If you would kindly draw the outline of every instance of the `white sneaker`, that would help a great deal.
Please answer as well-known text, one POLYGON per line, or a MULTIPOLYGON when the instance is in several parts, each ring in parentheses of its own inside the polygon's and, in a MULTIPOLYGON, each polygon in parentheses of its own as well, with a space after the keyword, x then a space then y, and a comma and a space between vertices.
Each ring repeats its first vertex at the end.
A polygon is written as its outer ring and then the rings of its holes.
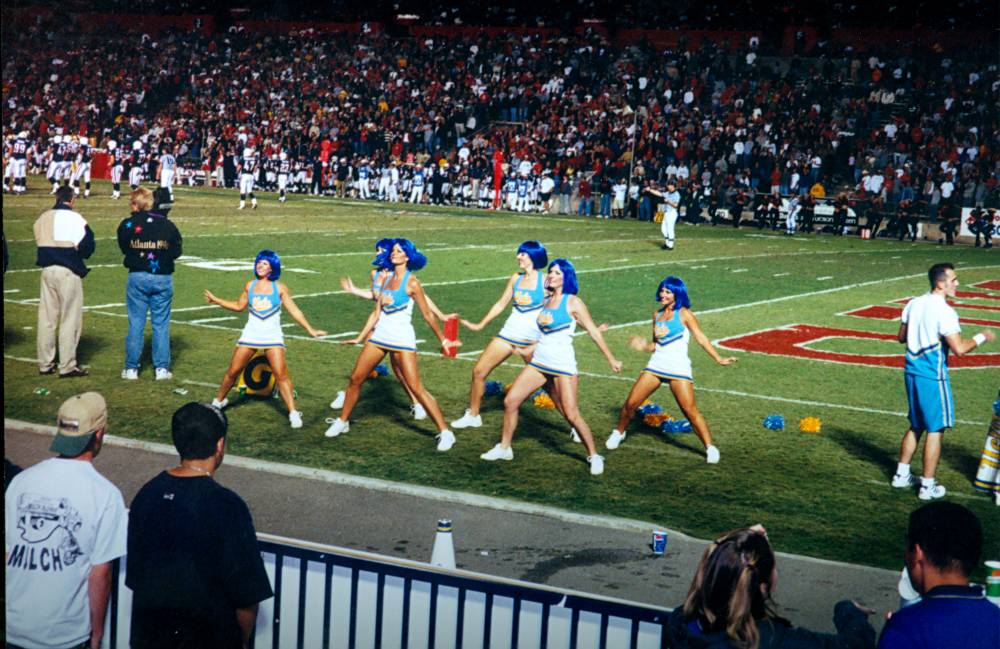
POLYGON ((159 381, 164 380, 169 380, 173 378, 172 373, 166 368, 156 368, 155 373, 155 380, 159 381))
POLYGON ((245 207, 245 205, 242 201, 237 209, 239 210, 243 210, 245 207))
POLYGON ((456 438, 453 432, 449 429, 445 429, 439 433, 438 438, 437 450, 443 452, 450 450, 453 446, 455 444, 456 438))
POLYGON ((916 484, 916 480, 912 473, 909 473, 905 475, 895 474, 891 481, 891 486, 895 488, 907 488, 916 484))
POLYGON ((480 455, 480 458, 487 461, 491 461, 502 460, 509 461, 513 459, 512 447, 503 448, 499 443, 490 450, 480 455))
POLYGON ((459 429, 464 428, 477 428, 482 426, 481 415, 472 415, 470 410, 466 408, 464 415, 460 418, 450 423, 453 428, 459 429))
POLYGON ((343 433, 349 432, 349 422, 343 420, 339 418, 328 418, 325 422, 331 424, 325 433, 326 437, 331 438, 336 437, 343 433))
POLYGON ((706 462, 709 464, 715 464, 719 463, 720 459, 720 453, 717 447, 711 445, 706 448, 706 462))
POLYGON ((919 491, 918 496, 919 500, 928 501, 941 498, 946 494, 946 488, 942 485, 938 484, 934 484, 929 486, 922 485, 919 491))
POLYGON ((330 404, 330 409, 341 409, 344 404, 346 393, 343 391, 338 391, 334 400, 330 404))
POLYGON ((603 456, 596 454, 588 457, 587 459, 590 466, 590 475, 602 475, 604 471, 604 460, 603 456))
POLYGON ((138 369, 132 368, 127 368, 122 370, 121 374, 121 378, 125 380, 138 380, 138 369))
POLYGON ((302 416, 300 411, 294 410, 296 411, 290 411, 288 417, 290 424, 291 428, 296 429, 302 428, 303 424, 302 416))
POLYGON ((579 435, 575 428, 571 428, 571 438, 572 442, 577 443, 582 443, 582 439, 579 435))
POLYGON ((626 433, 621 432, 615 428, 609 437, 606 442, 606 449, 613 450, 618 448, 620 444, 626 437, 626 433))
POLYGON ((221 410, 225 408, 228 404, 228 399, 226 398, 222 399, 221 401, 213 398, 212 402, 212 406, 221 410))
POLYGON ((411 404, 410 410, 413 415, 414 420, 423 420, 427 418, 427 414, 426 411, 422 405, 418 403, 414 403, 416 404, 411 404))

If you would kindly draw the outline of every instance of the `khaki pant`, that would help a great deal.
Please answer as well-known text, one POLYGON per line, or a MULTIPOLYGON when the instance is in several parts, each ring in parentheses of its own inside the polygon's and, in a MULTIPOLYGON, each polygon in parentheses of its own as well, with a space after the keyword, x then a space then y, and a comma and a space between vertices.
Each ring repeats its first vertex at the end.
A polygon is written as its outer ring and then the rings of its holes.
POLYGON ((59 374, 65 374, 77 368, 76 351, 82 329, 83 302, 82 279, 67 268, 60 266, 47 266, 42 271, 38 317, 37 354, 40 371, 46 372, 55 367, 58 329, 59 374))

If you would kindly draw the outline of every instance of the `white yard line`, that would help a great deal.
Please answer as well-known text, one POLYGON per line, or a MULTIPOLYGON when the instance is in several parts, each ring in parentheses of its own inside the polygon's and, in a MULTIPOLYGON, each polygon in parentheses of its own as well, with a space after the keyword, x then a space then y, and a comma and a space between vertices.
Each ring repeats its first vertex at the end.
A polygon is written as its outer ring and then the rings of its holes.
POLYGON ((188 321, 187 324, 191 324, 194 325, 207 323, 234 320, 238 319, 238 316, 220 316, 222 317, 207 318, 188 321))
MULTIPOLYGON (((848 290, 920 277, 925 277, 926 273, 912 274, 874 280, 825 289, 778 297, 746 303, 698 311, 696 315, 706 315, 726 312, 739 309, 765 305, 792 300, 848 290)), ((649 324, 649 318, 642 320, 612 325, 608 328, 609 330, 649 324)), ((992 265, 962 267, 962 270, 977 270, 995 268, 1000 268, 1000 265, 992 265)), ((574 335, 578 336, 587 333, 584 331, 578 331, 574 335)))

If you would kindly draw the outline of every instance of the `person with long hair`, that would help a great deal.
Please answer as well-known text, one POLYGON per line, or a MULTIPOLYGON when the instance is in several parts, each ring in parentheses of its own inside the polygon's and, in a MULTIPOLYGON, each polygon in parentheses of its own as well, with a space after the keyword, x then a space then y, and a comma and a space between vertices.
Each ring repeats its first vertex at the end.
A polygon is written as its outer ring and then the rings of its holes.
POLYGON ((776 558, 763 527, 757 525, 727 532, 710 544, 701 558, 685 601, 669 615, 665 632, 671 649, 869 649, 875 647, 875 632, 867 617, 872 611, 860 607, 849 599, 838 602, 833 610, 837 634, 823 634, 792 626, 790 622, 776 614, 772 598, 778 579, 776 558))
POLYGON ((659 306, 652 315, 653 336, 650 342, 637 335, 630 338, 629 345, 638 351, 652 352, 652 357, 637 379, 621 409, 618 424, 605 443, 609 450, 617 449, 626 436, 627 428, 639 406, 665 382, 669 384, 677 404, 706 448, 706 457, 709 464, 719 463, 720 452, 713 442, 707 423, 696 404, 688 346, 691 336, 719 365, 729 365, 737 362, 736 357, 721 357, 702 330, 693 312, 685 283, 679 277, 667 276, 658 286, 656 296, 659 306))
POLYGON ((438 403, 422 383, 416 360, 416 337, 412 322, 414 303, 418 306, 425 320, 440 341, 444 351, 462 344, 458 341, 450 341, 446 339, 429 304, 421 283, 413 274, 426 266, 427 259, 410 240, 396 238, 390 248, 389 260, 393 269, 380 286, 374 311, 378 318, 371 318, 365 328, 353 342, 364 344, 351 375, 340 417, 327 420, 330 425, 325 435, 333 438, 350 430, 349 419, 358 400, 361 387, 387 352, 401 368, 403 382, 412 390, 439 430, 437 450, 449 451, 455 442, 455 436, 447 426, 438 403))
POLYGON ((302 428, 302 413, 295 408, 293 386, 287 370, 284 340, 280 317, 282 308, 286 309, 293 319, 314 338, 326 336, 327 332, 313 328, 295 303, 289 290, 284 283, 278 281, 281 271, 280 257, 273 251, 265 249, 259 252, 254 261, 254 279, 247 282, 241 295, 236 301, 222 300, 206 289, 203 294, 207 302, 235 312, 249 311, 248 321, 242 332, 227 369, 212 405, 222 410, 228 403, 227 394, 242 372, 258 350, 264 350, 269 365, 280 395, 289 412, 288 418, 292 428, 302 428))
POLYGON ((480 331, 493 320, 513 301, 513 308, 500 331, 483 350, 473 369, 468 408, 462 417, 451 423, 452 428, 457 429, 482 426, 480 408, 485 389, 485 382, 490 373, 518 350, 532 346, 539 338, 541 334, 536 322, 536 318, 545 300, 544 278, 540 270, 548 265, 548 256, 545 248, 539 241, 525 241, 518 247, 516 257, 519 271, 510 277, 499 298, 478 323, 462 319, 461 324, 472 331, 480 331))
POLYGON ((591 475, 600 475, 604 470, 604 458, 598 454, 590 428, 580 413, 578 405, 578 376, 573 343, 573 334, 578 323, 586 330, 606 358, 615 373, 620 373, 622 366, 605 343, 600 329, 594 322, 584 302, 578 297, 579 287, 574 266, 567 259, 559 258, 549 264, 545 284, 549 293, 536 319, 540 334, 538 342, 534 345, 516 350, 520 355, 532 358, 514 381, 504 400, 504 415, 501 442, 479 457, 485 461, 513 460, 511 444, 517 425, 520 405, 534 392, 544 386, 554 400, 559 400, 559 410, 570 425, 575 429, 585 445, 591 475))
MULTIPOLYGON (((342 290, 352 295, 368 300, 377 300, 381 292, 381 286, 393 271, 389 257, 395 238, 381 238, 375 245, 375 253, 370 274, 371 287, 367 289, 358 288, 348 276, 340 279, 342 290)), ((396 356, 390 355, 390 362, 393 372, 406 391, 411 403, 410 409, 414 420, 425 420, 428 414, 406 382, 396 356)), ((442 322, 457 314, 443 314, 435 303, 426 295, 429 308, 442 322)), ((346 390, 338 391, 330 405, 331 409, 342 409, 346 395, 346 390)), ((372 311, 363 330, 370 331, 378 317, 378 311, 372 311)), ((364 341, 361 338, 345 341, 345 344, 356 344, 364 341)))

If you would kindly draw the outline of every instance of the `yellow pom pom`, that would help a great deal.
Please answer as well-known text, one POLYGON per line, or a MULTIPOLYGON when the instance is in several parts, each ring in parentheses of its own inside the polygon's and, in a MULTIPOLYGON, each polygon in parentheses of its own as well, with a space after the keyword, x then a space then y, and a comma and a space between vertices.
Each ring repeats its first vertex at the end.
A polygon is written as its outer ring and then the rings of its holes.
POLYGON ((374 370, 370 373, 369 378, 374 379, 378 377, 378 372, 374 370))
POLYGON ((553 401, 549 395, 545 394, 542 394, 534 398, 534 405, 539 408, 550 409, 554 409, 555 405, 553 401))
POLYGON ((801 432, 808 433, 820 433, 822 424, 820 419, 816 417, 807 417, 799 420, 799 428, 801 432))
POLYGON ((644 416, 643 420, 646 425, 657 428, 665 421, 671 420, 671 417, 666 413, 651 413, 644 416))
POLYGON ((512 386, 512 383, 509 383, 503 386, 503 393, 506 394, 509 392, 512 386))

